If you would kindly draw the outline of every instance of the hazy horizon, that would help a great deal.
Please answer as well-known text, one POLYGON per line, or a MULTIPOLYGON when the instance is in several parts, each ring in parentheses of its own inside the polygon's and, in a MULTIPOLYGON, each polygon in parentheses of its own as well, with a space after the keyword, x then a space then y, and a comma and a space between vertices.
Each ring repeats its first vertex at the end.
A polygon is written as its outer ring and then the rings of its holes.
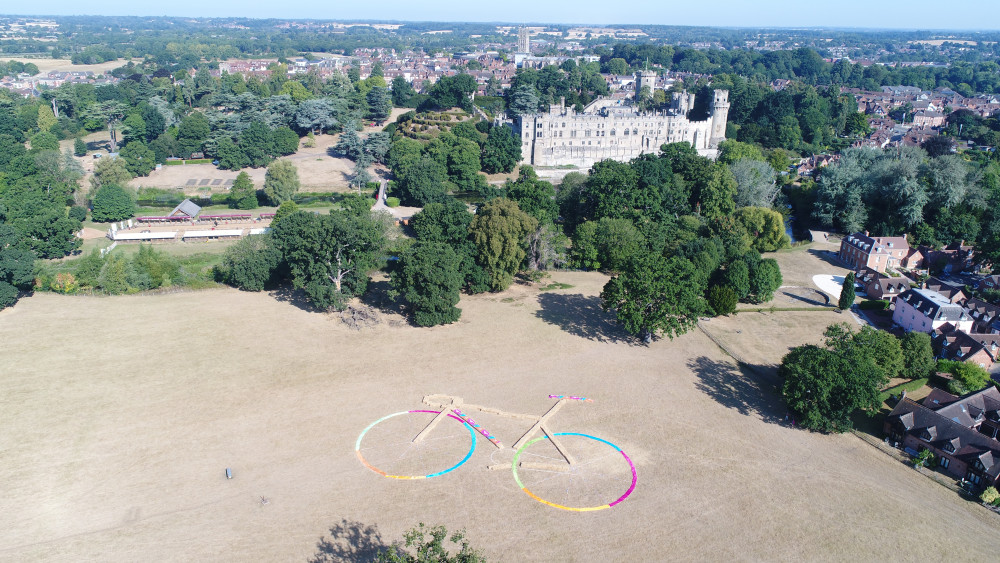
POLYGON ((892 1, 879 5, 885 15, 881 20, 872 19, 872 3, 858 0, 845 0, 827 10, 804 10, 801 2, 790 0, 762 0, 752 3, 736 0, 718 0, 705 10, 700 3, 669 3, 641 0, 631 3, 626 10, 601 2, 571 2, 560 0, 541 3, 524 0, 509 0, 500 12, 489 5, 470 5, 463 2, 445 1, 424 2, 419 5, 405 0, 376 0, 362 4, 333 3, 304 0, 286 7, 270 4, 252 5, 230 1, 208 3, 178 0, 170 4, 140 5, 122 0, 111 0, 98 4, 82 4, 65 0, 54 0, 46 3, 45 14, 32 13, 38 6, 19 8, 2 15, 15 16, 105 16, 245 18, 262 19, 468 23, 489 23, 616 26, 667 25, 698 27, 747 28, 834 29, 865 31, 997 31, 1000 18, 1000 3, 976 6, 975 15, 966 10, 941 11, 939 3, 928 0, 892 1), (991 21, 993 28, 975 27, 991 21))

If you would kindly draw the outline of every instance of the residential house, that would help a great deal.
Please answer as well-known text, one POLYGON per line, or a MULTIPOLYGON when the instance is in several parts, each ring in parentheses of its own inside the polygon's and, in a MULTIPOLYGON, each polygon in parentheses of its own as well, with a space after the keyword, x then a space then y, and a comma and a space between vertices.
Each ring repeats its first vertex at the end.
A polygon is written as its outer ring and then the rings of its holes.
POLYGON ((904 396, 885 420, 884 431, 889 439, 900 444, 902 448, 914 454, 927 448, 939 459, 939 466, 947 473, 970 482, 976 488, 996 486, 1000 477, 1000 443, 996 439, 1000 430, 1000 391, 992 386, 960 398, 937 390, 919 403, 904 396))
POLYGON ((965 245, 963 241, 951 244, 941 250, 935 250, 923 245, 918 248, 923 253, 925 267, 929 269, 933 268, 938 269, 944 273, 958 273, 973 268, 974 264, 974 247, 969 245, 965 245))
POLYGON ((901 276, 897 277, 890 277, 869 268, 862 268, 855 273, 857 283, 861 284, 865 293, 869 298, 874 299, 894 301, 896 297, 910 288, 910 279, 901 276))
POLYGON ((931 333, 944 324, 950 323, 957 329, 967 333, 972 331, 973 320, 961 305, 953 303, 941 294, 929 289, 909 289, 897 297, 893 314, 893 322, 907 331, 916 331, 931 333))
POLYGON ((1000 275, 990 275, 980 280, 976 283, 975 288, 979 290, 1000 290, 1000 275))
POLYGON ((984 334, 969 334, 957 329, 950 323, 945 323, 932 333, 932 345, 937 355, 943 359, 971 363, 989 371, 996 361, 1000 339, 1000 335, 984 334))
POLYGON ((901 237, 870 237, 867 230, 863 233, 854 233, 842 239, 838 257, 854 269, 869 268, 878 272, 884 272, 888 268, 906 267, 909 263, 910 248, 905 234, 901 237))
POLYGON ((947 298, 949 302, 958 304, 966 301, 967 297, 964 292, 964 288, 958 285, 945 282, 935 277, 930 277, 924 282, 923 287, 940 294, 947 298))
POLYGON ((1000 318, 1000 307, 976 298, 969 298, 963 304, 974 321, 973 330, 976 333, 990 333, 994 331, 994 326, 1000 318))

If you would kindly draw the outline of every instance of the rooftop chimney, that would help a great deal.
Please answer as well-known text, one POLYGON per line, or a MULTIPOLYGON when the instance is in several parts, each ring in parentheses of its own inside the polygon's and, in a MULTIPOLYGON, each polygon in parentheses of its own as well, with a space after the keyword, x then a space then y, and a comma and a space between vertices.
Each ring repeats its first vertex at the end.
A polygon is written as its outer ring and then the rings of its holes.
POLYGON ((870 231, 866 230, 865 229, 864 234, 866 237, 869 236, 869 232, 870 231))

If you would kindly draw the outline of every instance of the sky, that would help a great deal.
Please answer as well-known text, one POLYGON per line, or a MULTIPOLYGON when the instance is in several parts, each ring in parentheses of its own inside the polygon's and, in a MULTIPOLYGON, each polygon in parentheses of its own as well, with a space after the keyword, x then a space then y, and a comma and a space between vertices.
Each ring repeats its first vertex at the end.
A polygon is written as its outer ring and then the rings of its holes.
POLYGON ((812 0, 641 0, 614 1, 580 0, 464 0, 299 0, 287 3, 238 0, 171 0, 167 2, 137 2, 133 0, 102 0, 98 2, 82 2, 78 0, 49 0, 43 3, 10 3, 0 9, 1 14, 31 14, 44 10, 44 15, 120 15, 217 17, 238 16, 258 18, 364 20, 504 22, 519 23, 649 24, 739 27, 810 27, 928 29, 1000 29, 1000 1, 990 0, 952 4, 928 0, 836 0, 823 2, 812 0))

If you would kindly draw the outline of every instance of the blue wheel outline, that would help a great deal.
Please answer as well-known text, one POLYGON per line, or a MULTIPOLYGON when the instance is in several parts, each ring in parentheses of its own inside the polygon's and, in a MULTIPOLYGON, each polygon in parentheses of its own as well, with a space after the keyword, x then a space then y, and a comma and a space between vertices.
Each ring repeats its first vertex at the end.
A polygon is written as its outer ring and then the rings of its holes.
POLYGON ((459 422, 469 430, 470 434, 470 448, 466 455, 458 463, 447 469, 441 471, 420 476, 392 475, 379 469, 367 461, 361 453, 361 444, 364 437, 370 430, 378 424, 384 421, 397 416, 414 413, 424 413, 439 414, 443 411, 424 410, 419 409, 415 410, 402 411, 385 416, 377 420, 366 427, 359 436, 356 442, 356 455, 364 466, 373 471, 383 476, 395 479, 410 480, 431 478, 441 476, 451 472, 464 464, 470 459, 476 448, 477 442, 475 432, 471 426, 461 419, 451 414, 447 415, 451 418, 459 422))

